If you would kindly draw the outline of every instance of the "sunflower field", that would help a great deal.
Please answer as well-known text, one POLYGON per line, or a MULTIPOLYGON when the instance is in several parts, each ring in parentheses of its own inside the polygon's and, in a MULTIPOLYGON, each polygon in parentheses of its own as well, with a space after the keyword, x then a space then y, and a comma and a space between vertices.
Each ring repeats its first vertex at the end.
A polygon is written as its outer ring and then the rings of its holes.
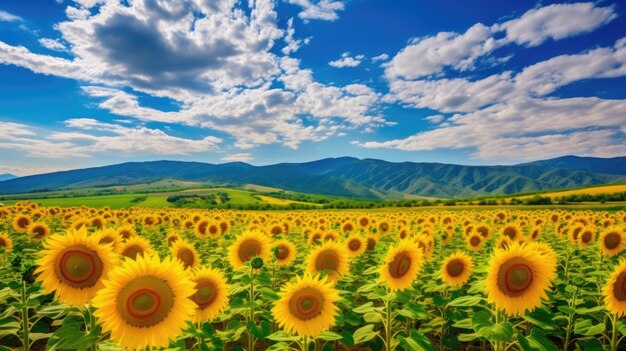
POLYGON ((249 211, 133 208, 117 210, 110 209, 42 207, 28 201, 0 209, 0 350, 315 350, 625 350, 626 260, 620 259, 626 246, 626 212, 551 210, 447 210, 443 209, 355 211, 249 211))

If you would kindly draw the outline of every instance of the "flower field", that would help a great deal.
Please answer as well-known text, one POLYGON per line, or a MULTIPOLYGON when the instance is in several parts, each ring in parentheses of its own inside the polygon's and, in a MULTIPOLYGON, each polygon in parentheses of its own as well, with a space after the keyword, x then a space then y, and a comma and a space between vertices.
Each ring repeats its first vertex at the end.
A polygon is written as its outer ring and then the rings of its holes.
POLYGON ((484 210, 286 211, 270 212, 157 208, 113 209, 41 207, 28 201, 0 209, 0 350, 330 350, 626 350, 626 323, 622 318, 626 310, 626 260, 619 259, 626 246, 626 212, 616 212, 551 209, 531 210, 484 210))

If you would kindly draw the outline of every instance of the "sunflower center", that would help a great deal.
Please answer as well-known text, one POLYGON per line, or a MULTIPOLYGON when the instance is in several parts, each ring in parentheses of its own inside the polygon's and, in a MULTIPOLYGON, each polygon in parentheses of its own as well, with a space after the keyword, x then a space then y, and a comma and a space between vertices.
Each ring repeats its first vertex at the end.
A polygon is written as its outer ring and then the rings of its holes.
POLYGON ((284 259, 288 258, 289 254, 289 250, 285 245, 282 245, 278 246, 278 251, 276 255, 276 258, 280 260, 284 260, 284 259))
POLYGON ((204 309, 212 304, 216 300, 218 293, 218 289, 216 285, 211 281, 207 280, 202 280, 204 281, 199 281, 196 285, 196 292, 191 298, 198 306, 200 309, 204 309))
POLYGON ((205 234, 207 229, 208 223, 202 222, 198 227, 198 232, 202 234, 205 234))
POLYGON ((396 279, 402 278, 403 276, 407 274, 411 266, 411 258, 406 252, 401 252, 394 257, 393 261, 389 263, 389 272, 392 277, 396 279))
POLYGON ((0 247, 4 247, 8 246, 6 241, 4 240, 5 239, 0 237, 0 247))
POLYGON ((328 249, 319 253, 316 259, 315 264, 316 270, 320 271, 325 270, 335 270, 338 268, 340 259, 337 253, 334 250, 328 249))
POLYGON ((119 232, 120 236, 124 239, 127 239, 131 237, 132 235, 130 231, 126 230, 122 230, 119 232))
POLYGON ((592 233, 588 231, 585 231, 581 236, 581 241, 586 244, 590 242, 592 238, 592 233))
POLYGON ((324 301, 324 298, 321 292, 314 288, 310 287, 306 287, 295 292, 289 301, 289 308, 292 315, 297 318, 305 321, 313 319, 322 313, 324 301))
POLYGON ((136 259, 137 255, 142 254, 144 252, 142 248, 138 245, 131 245, 127 247, 126 247, 122 253, 123 256, 130 258, 134 260, 136 259))
POLYGON ((167 282, 158 278, 151 276, 142 276, 134 279, 122 289, 121 289, 117 299, 117 308, 123 320, 129 324, 136 327, 148 327, 159 323, 167 317, 174 304, 174 295, 171 288, 167 282))
POLYGON ((604 238, 604 246, 608 249, 613 249, 617 248, 621 241, 621 237, 619 234, 614 232, 609 232, 604 238))
POLYGON ((17 223, 20 228, 24 228, 28 227, 28 226, 30 222, 28 218, 22 217, 17 220, 17 223))
POLYGON ((461 275, 463 273, 465 266, 462 260, 456 258, 452 260, 446 265, 446 270, 448 274, 452 277, 457 277, 461 275))
POLYGON ((479 228, 478 226, 476 230, 481 236, 486 237, 488 233, 488 228, 481 226, 479 228))
POLYGON ((38 240, 43 239, 46 235, 46 229, 42 226, 36 226, 32 229, 32 233, 35 235, 32 238, 36 240, 38 240))
POLYGON ((615 298, 619 301, 626 301, 626 272, 621 272, 618 276, 613 286, 613 294, 615 298))
POLYGON ((194 262, 194 257, 193 253, 190 249, 186 248, 183 248, 178 251, 177 256, 179 260, 181 260, 185 268, 192 266, 193 266, 194 262))
POLYGON ((64 250, 62 254, 58 255, 54 266, 57 277, 64 283, 74 288, 82 289, 94 286, 100 278, 103 272, 103 263, 96 251, 90 249, 82 245, 75 245, 64 250))
POLYGON ((354 251, 358 251, 361 247, 361 243, 360 240, 356 239, 354 239, 350 241, 348 246, 350 250, 354 251))
POLYGON ((215 235, 219 232, 219 228, 215 225, 211 225, 210 227, 209 225, 209 232, 211 235, 215 235))
POLYGON ((472 236, 470 239, 470 243, 472 246, 476 246, 480 245, 481 240, 480 239, 478 236, 472 236))
POLYGON ((503 231, 503 235, 507 236, 511 239, 515 239, 516 235, 517 237, 517 232, 516 228, 512 227, 506 227, 503 231))
POLYGON ((258 240, 254 239, 249 239, 242 242, 238 249, 238 255, 241 261, 244 262, 249 260, 253 257, 260 255, 261 251, 261 244, 258 240))
POLYGON ((515 257, 502 264, 498 272, 497 283, 500 290, 506 295, 511 297, 515 297, 523 295, 533 282, 533 272, 528 261, 519 257, 515 257))
POLYGON ((112 237, 106 236, 104 237, 102 237, 99 241, 100 244, 106 244, 113 243, 114 241, 112 237))

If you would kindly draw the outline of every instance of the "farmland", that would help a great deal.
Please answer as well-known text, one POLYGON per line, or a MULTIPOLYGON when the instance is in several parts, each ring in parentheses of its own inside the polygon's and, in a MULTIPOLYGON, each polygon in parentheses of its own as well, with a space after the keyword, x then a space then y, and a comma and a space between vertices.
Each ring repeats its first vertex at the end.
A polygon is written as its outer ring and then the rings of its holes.
MULTIPOLYGON (((623 211, 498 208, 446 208, 324 211, 243 211, 159 207, 156 196, 152 207, 136 206, 128 209, 44 206, 25 201, 0 208, 1 279, 0 284, 0 348, 32 350, 45 349, 114 350, 127 349, 208 350, 424 350, 491 349, 496 350, 619 349, 623 331, 626 265, 619 260, 626 246, 625 225, 626 215, 623 211)), ((132 201, 133 193, 123 201, 132 201)))

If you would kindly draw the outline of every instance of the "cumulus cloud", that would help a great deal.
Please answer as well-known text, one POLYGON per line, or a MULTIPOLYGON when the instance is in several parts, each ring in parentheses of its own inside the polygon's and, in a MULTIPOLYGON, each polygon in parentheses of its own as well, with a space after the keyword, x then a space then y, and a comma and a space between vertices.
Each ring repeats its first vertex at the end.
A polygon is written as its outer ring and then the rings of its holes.
MULTIPOLYGON (((234 138, 236 147, 246 149, 265 144, 277 143, 296 149, 303 141, 322 141, 345 129, 383 126, 387 122, 374 110, 381 96, 365 85, 331 86, 314 81, 311 70, 301 69, 299 60, 288 57, 309 39, 296 39, 293 19, 289 21, 286 31, 278 27, 274 0, 262 0, 247 2, 225 1, 172 1, 138 0, 133 2, 82 0, 66 8, 67 21, 55 25, 66 45, 70 58, 39 54, 21 46, 14 46, 0 41, 0 63, 20 66, 38 73, 63 77, 79 81, 85 94, 95 100, 99 107, 126 119, 177 124, 227 133, 234 138), (168 99, 180 108, 173 111, 164 111, 157 108, 142 106, 140 99, 141 93, 168 99), (273 49, 281 39, 288 45, 281 49, 286 56, 278 56, 273 49)), ((340 10, 336 2, 298 2, 305 8, 301 16, 311 19, 313 8, 340 10)))
POLYGON ((530 10, 520 17, 495 26, 495 30, 502 30, 506 32, 506 40, 520 45, 535 46, 539 45, 549 39, 558 40, 584 33, 589 32, 615 19, 617 15, 614 11, 613 7, 598 7, 593 3, 576 3, 572 4, 555 4, 530 10))
POLYGON ((344 52, 339 59, 332 61, 329 62, 329 65, 336 68, 353 67, 355 67, 359 65, 365 57, 364 55, 356 55, 355 57, 351 57, 349 52, 344 52))
POLYGON ((301 7, 302 11, 297 15, 306 22, 310 20, 317 20, 334 21, 339 19, 338 12, 344 10, 345 6, 344 1, 334 0, 286 0, 290 3, 301 7))
POLYGON ((221 160, 227 162, 248 162, 254 159, 250 153, 239 153, 237 154, 233 154, 222 157, 221 160))
POLYGON ((39 38, 39 43, 44 47, 50 50, 59 51, 66 51, 67 49, 64 44, 57 39, 43 38, 39 38))
POLYGON ((377 56, 371 58, 371 61, 374 62, 385 61, 389 59, 389 55, 385 53, 384 53, 377 56))
POLYGON ((609 22, 616 17, 613 7, 598 7, 592 3, 577 3, 575 4, 557 4, 530 10, 518 18, 499 24, 495 24, 489 27, 481 23, 475 24, 464 33, 448 32, 441 32, 433 36, 412 39, 407 46, 398 52, 386 66, 385 74, 388 80, 403 79, 411 80, 440 74, 447 68, 462 72, 473 69, 479 60, 502 46, 514 43, 519 45, 534 46, 538 45, 550 38, 557 40, 588 32, 609 22), (504 32, 504 37, 498 39, 498 32, 504 32))

